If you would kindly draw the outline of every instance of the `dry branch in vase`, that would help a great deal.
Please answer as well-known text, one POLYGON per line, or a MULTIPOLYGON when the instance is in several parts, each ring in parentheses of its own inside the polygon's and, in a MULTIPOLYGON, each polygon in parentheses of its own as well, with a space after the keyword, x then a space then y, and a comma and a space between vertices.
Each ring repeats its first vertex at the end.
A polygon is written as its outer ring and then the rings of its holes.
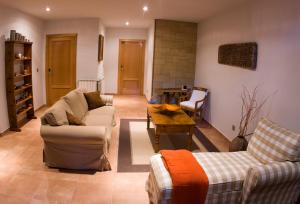
POLYGON ((261 102, 258 102, 257 97, 258 91, 258 87, 255 87, 255 88, 251 93, 244 85, 243 90, 241 96, 242 102, 241 119, 240 119, 238 136, 234 139, 230 145, 230 151, 239 151, 246 150, 248 142, 247 141, 245 137, 249 135, 250 134, 247 134, 249 124, 257 117, 262 108, 266 102, 268 98, 264 98, 261 102))
POLYGON ((245 87, 243 87, 243 90, 241 95, 242 103, 241 118, 239 126, 239 136, 247 136, 247 132, 248 126, 258 115, 262 108, 266 102, 268 98, 265 98, 262 102, 258 102, 257 99, 258 87, 255 88, 252 92, 252 93, 245 87))

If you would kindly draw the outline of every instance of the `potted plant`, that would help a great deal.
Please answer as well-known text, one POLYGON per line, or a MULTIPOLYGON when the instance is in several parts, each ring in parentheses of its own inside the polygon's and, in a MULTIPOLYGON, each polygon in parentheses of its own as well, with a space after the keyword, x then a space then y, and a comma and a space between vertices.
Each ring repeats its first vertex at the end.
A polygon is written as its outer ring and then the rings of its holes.
POLYGON ((244 151, 247 149, 248 141, 246 137, 252 134, 251 132, 249 135, 248 130, 249 124, 257 117, 264 104, 266 103, 267 99, 266 97, 262 102, 258 102, 257 99, 258 87, 255 88, 251 93, 244 85, 243 90, 241 96, 242 102, 241 113, 241 117, 239 125, 239 131, 238 136, 233 139, 229 147, 229 151, 233 152, 234 151, 244 151))

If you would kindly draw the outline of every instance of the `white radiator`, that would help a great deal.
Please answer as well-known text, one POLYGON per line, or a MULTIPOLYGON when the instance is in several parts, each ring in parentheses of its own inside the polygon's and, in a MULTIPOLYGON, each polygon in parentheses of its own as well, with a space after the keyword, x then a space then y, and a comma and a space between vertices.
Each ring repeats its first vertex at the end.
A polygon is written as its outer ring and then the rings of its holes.
POLYGON ((101 84, 100 82, 102 81, 92 80, 79 80, 78 83, 78 88, 83 89, 89 92, 93 91, 97 91, 99 90, 100 92, 101 88, 101 84))

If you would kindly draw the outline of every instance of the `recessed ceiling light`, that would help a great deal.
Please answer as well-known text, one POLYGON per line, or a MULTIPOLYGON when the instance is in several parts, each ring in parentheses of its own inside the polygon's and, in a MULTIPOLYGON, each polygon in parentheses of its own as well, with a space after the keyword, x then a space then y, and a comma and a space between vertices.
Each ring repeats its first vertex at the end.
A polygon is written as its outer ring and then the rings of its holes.
POLYGON ((51 10, 50 7, 47 6, 45 10, 48 12, 52 11, 51 10))
POLYGON ((127 21, 125 23, 126 26, 129 26, 130 23, 127 21))
POLYGON ((143 9, 144 12, 147 12, 148 10, 148 6, 144 6, 143 9))

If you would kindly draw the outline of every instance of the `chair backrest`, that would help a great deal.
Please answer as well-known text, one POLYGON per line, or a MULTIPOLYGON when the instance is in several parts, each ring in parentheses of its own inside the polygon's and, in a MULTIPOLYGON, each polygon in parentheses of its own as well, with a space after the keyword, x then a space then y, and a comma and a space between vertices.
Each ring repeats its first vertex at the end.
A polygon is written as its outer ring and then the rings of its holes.
POLYGON ((207 89, 203 88, 194 87, 192 93, 191 98, 190 96, 190 101, 197 101, 205 99, 205 98, 207 95, 207 89))
POLYGON ((193 90, 198 90, 206 92, 208 92, 208 89, 203 87, 193 87, 193 90))
POLYGON ((243 186, 242 200, 242 204, 250 204, 254 203, 269 204, 269 203, 276 204, 283 204, 296 203, 300 192, 300 162, 291 162, 275 162, 265 165, 261 165, 250 168, 247 173, 243 186))

